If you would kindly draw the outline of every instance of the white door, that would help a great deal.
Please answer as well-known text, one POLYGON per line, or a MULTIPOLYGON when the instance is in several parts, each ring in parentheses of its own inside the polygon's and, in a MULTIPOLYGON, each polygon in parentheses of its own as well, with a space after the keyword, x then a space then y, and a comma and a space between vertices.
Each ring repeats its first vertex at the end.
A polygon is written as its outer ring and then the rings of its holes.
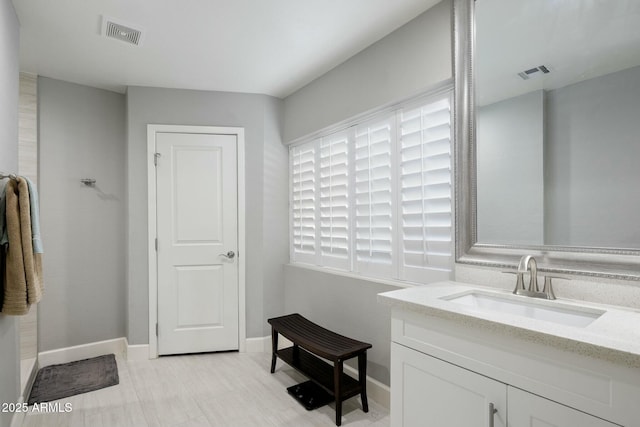
POLYGON ((391 343, 391 425, 395 427, 503 427, 507 426, 506 401, 507 394, 506 385, 491 379, 395 343, 391 343))
POLYGON ((158 132, 156 136, 157 247, 158 289, 158 355, 234 350, 239 348, 238 323, 238 265, 237 260, 238 236, 237 135, 158 132))

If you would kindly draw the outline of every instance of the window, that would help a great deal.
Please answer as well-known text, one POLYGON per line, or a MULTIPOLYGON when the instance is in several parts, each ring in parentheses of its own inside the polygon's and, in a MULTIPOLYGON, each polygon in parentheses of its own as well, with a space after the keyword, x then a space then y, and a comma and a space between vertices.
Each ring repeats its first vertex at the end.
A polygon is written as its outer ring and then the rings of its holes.
POLYGON ((451 126, 450 95, 413 107, 405 107, 366 122, 355 124, 348 129, 290 147, 291 213, 291 261, 338 269, 368 276, 422 283, 449 279, 453 264, 451 150, 451 126))

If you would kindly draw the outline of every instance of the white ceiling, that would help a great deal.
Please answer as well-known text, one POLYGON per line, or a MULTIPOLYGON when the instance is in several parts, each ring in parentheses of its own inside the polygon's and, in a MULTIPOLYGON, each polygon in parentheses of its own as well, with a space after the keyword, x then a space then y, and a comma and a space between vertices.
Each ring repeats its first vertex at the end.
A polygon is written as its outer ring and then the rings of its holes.
POLYGON ((21 24, 20 59, 22 71, 120 92, 133 85, 267 94, 279 97, 285 97, 412 19, 440 0, 54 0, 12 0, 21 24), (103 15, 145 31, 143 44, 138 47, 101 36, 101 21, 103 15))
POLYGON ((484 105, 540 89, 556 89, 574 83, 640 65, 640 0, 477 0, 476 5, 476 99, 479 105, 484 105), (522 71, 545 64, 552 72, 537 79, 523 81, 517 74, 522 71))

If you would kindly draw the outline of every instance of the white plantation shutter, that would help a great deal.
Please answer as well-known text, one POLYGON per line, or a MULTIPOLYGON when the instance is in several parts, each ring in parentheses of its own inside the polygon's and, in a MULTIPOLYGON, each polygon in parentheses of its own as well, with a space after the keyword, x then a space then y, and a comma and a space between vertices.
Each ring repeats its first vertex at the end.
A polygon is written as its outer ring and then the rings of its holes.
POLYGON ((316 251, 316 224, 315 213, 316 209, 315 154, 314 142, 303 144, 290 148, 291 194, 291 211, 292 245, 291 255, 292 261, 315 263, 316 251))
POLYGON ((389 277, 393 276, 393 261, 392 257, 393 237, 392 174, 392 141, 394 117, 389 117, 381 121, 377 121, 367 125, 358 126, 355 131, 354 143, 355 175, 354 191, 355 205, 355 269, 362 274, 389 277))
POLYGON ((342 131, 290 148, 291 192, 291 260, 355 272, 364 275, 421 283, 451 279, 453 265, 452 161, 450 94, 427 103, 423 102, 420 107, 399 109, 342 131))
POLYGON ((399 146, 400 154, 400 199, 399 214, 401 222, 401 230, 400 279, 420 282, 449 279, 453 264, 452 219, 451 147, 450 108, 448 99, 444 99, 425 106, 400 112, 399 118, 400 134, 399 146))
POLYGON ((350 231, 349 218, 349 144, 347 133, 339 133, 323 138, 320 143, 319 195, 320 233, 320 259, 321 265, 344 269, 350 269, 349 235, 350 231))

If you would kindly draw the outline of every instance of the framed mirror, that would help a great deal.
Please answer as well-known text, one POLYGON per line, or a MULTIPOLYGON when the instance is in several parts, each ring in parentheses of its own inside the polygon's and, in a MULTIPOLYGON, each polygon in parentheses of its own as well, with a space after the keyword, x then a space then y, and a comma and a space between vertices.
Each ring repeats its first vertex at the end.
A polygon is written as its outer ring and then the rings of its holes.
POLYGON ((456 253, 456 262, 501 268, 513 268, 521 256, 527 254, 536 256, 541 270, 559 274, 577 274, 609 278, 640 280, 640 192, 636 189, 640 179, 640 49, 640 3, 632 0, 609 1, 503 0, 454 0, 454 53, 455 101, 456 253))

